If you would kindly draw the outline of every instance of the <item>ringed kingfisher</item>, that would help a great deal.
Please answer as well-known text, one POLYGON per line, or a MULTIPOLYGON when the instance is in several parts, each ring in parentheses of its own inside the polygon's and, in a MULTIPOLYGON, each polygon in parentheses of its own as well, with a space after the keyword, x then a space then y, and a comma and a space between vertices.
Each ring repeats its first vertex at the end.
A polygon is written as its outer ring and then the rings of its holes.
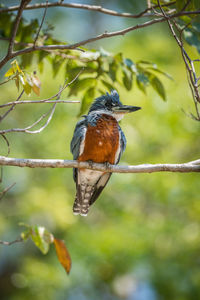
MULTIPOLYGON (((124 152, 126 145, 126 138, 118 122, 122 119, 125 114, 139 110, 140 107, 124 105, 120 102, 119 96, 116 90, 112 90, 110 94, 108 93, 95 99, 91 106, 87 115, 83 115, 84 120, 81 120, 77 123, 71 143, 71 150, 74 160, 78 160, 79 162, 86 161, 98 163, 113 164, 118 164, 122 153, 124 152)), ((82 169, 73 168, 73 177, 76 184, 76 195, 73 207, 73 211, 75 215, 87 216, 90 206, 94 203, 101 193, 110 178, 111 173, 87 169, 82 169)))

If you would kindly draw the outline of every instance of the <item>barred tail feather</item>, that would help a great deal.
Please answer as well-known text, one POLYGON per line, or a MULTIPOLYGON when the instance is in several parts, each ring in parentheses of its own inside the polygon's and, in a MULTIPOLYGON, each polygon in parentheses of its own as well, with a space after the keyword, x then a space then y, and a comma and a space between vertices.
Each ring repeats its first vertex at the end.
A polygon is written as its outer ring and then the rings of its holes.
POLYGON ((74 214, 77 215, 79 214, 83 216, 87 216, 89 210, 90 204, 90 200, 94 192, 94 187, 90 185, 84 184, 78 185, 77 192, 74 204, 73 209, 74 214))

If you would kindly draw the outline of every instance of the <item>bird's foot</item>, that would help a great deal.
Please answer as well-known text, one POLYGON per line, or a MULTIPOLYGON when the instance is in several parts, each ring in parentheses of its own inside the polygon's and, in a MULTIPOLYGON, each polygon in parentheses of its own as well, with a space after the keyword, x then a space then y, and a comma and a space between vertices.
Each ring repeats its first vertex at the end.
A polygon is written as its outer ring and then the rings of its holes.
POLYGON ((93 166, 94 162, 91 160, 89 160, 87 161, 90 167, 93 168, 93 166))
POLYGON ((104 165, 106 168, 106 169, 110 170, 111 168, 111 164, 109 162, 105 162, 104 165))

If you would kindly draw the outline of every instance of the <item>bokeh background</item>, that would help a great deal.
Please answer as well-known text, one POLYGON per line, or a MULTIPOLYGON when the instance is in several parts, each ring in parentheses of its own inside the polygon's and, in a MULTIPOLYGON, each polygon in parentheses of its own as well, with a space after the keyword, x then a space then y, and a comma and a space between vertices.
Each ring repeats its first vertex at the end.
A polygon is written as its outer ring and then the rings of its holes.
MULTIPOLYGON (((107 187, 92 208, 87 218, 74 216, 72 212, 75 190, 71 169, 36 169, 5 167, 3 171, 3 179, 2 188, 14 182, 16 186, 0 201, 0 240, 15 240, 23 229, 17 225, 20 222, 43 225, 57 237, 65 241, 72 258, 72 270, 68 277, 59 263, 53 246, 47 255, 42 255, 31 241, 0 247, 0 299, 7 300, 54 300, 119 299, 140 300, 177 299, 175 300, 200 299, 200 181, 199 174, 164 173, 142 174, 113 174, 107 187)), ((103 48, 114 53, 122 52, 134 61, 147 60, 157 63, 158 67, 172 75, 174 82, 162 77, 167 93, 167 102, 163 102, 153 89, 149 88, 145 96, 135 85, 129 93, 122 87, 118 87, 122 103, 142 106, 142 110, 123 119, 121 125, 127 138, 127 148, 121 160, 121 164, 164 163, 180 163, 198 159, 200 146, 199 125, 182 111, 193 112, 193 104, 186 78, 186 74, 178 47, 165 24, 159 24, 130 33, 125 36, 102 40, 88 48, 103 48)), ((10 134, 11 152, 9 156, 23 158, 61 158, 72 159, 69 148, 80 107, 80 104, 58 104, 53 120, 42 133, 36 135, 10 134)), ((80 40, 107 30, 115 30, 137 23, 133 20, 122 19, 97 13, 77 10, 52 8, 47 11, 47 21, 54 24, 56 38, 71 42, 80 40)), ((40 99, 45 98, 56 93, 60 84, 64 82, 64 71, 62 67, 54 79, 51 66, 46 61, 43 73, 38 75, 42 83, 40 99)), ((48 105, 43 106, 20 106, 11 113, 7 121, 11 127, 22 127, 34 120, 48 105)), ((144 1, 77 1, 81 3, 99 4, 111 8, 134 13, 144 8, 144 1)), ((0 99, 3 103, 16 99, 17 91, 13 83, 1 87, 0 99)), ((42 17, 42 10, 23 12, 26 18, 42 17)), ((1 155, 6 153, 5 143, 0 140, 1 155)), ((196 49, 187 48, 191 56, 198 57, 196 49)), ((0 44, 1 56, 5 47, 5 42, 0 44)), ((33 63, 29 70, 37 70, 37 65, 33 63)), ((67 90, 61 97, 67 99, 67 90)), ((30 99, 37 99, 32 94, 30 99)), ((9 1, 11 5, 17 1, 9 1)))

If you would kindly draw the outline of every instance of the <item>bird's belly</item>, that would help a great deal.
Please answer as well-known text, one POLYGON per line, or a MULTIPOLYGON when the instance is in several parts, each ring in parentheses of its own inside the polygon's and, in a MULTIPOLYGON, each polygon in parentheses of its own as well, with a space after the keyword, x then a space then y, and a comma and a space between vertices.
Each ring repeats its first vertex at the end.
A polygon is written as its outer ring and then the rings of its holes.
POLYGON ((79 182, 77 183, 82 184, 84 184, 92 186, 96 184, 100 178, 104 173, 100 171, 91 170, 87 169, 80 169, 79 172, 79 176, 78 178, 79 182))
POLYGON ((110 120, 101 119, 98 121, 96 126, 88 126, 83 147, 83 151, 78 160, 81 161, 86 161, 90 160, 94 162, 99 163, 109 162, 110 164, 114 164, 116 159, 116 154, 119 149, 119 136, 118 125, 117 121, 113 118, 109 116, 110 120))

